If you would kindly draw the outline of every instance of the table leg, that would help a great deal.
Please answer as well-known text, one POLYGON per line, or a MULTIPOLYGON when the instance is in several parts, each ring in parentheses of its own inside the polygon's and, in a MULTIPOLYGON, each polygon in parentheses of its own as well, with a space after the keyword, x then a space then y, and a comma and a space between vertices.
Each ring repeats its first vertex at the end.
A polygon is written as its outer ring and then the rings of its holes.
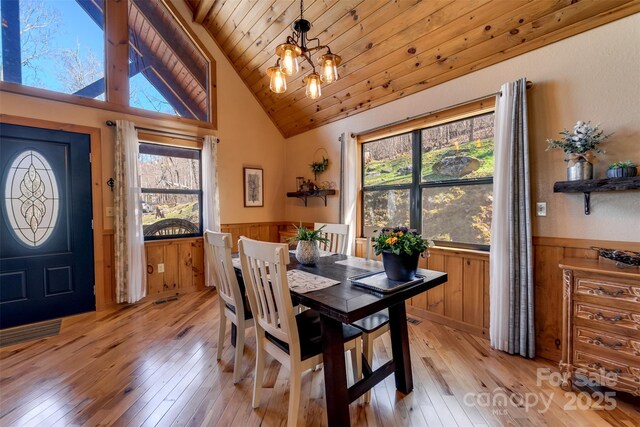
POLYGON ((411 393, 413 385, 408 334, 406 310, 404 301, 393 306, 389 307, 389 314, 390 334, 392 349, 393 359, 395 363, 395 381, 397 390, 405 394, 411 393))
POLYGON ((342 330, 342 323, 336 320, 320 314, 323 349, 323 358, 325 385, 325 393, 328 421, 329 426, 333 426, 348 427, 350 424, 349 407, 349 396, 348 394, 342 330))

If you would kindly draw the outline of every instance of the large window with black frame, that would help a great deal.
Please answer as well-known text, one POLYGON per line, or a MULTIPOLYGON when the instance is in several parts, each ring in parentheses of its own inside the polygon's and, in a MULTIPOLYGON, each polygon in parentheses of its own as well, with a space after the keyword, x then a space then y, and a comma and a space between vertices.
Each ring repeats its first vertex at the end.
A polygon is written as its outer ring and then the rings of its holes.
POLYGON ((490 242, 494 161, 494 113, 491 112, 452 121, 362 144, 362 231, 364 236, 369 236, 382 227, 407 226, 419 230, 425 238, 432 239, 437 245, 488 250, 490 242))
POLYGON ((139 163, 142 195, 141 206, 143 222, 143 232, 146 240, 154 240, 170 238, 202 236, 201 150, 149 143, 140 143, 139 152, 139 163))

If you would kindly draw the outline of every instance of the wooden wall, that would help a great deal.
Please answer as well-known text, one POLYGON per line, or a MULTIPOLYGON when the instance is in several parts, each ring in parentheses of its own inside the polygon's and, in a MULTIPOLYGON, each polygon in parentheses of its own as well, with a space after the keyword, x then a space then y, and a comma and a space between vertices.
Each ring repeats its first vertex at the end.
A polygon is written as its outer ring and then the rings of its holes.
MULTIPOLYGON (((145 252, 147 263, 147 276, 148 290, 146 298, 154 300, 161 297, 194 291, 204 288, 204 250, 202 237, 192 238, 176 239, 161 241, 152 241, 145 243, 145 252), (160 273, 158 269, 158 264, 164 264, 164 272, 160 273)), ((114 236, 112 230, 105 230, 103 234, 104 280, 104 294, 100 296, 105 303, 97 305, 97 309, 101 310, 110 305, 116 304, 115 288, 114 247, 114 236)))
MULTIPOLYGON (((408 309, 409 313, 471 333, 488 338, 489 314, 489 257, 487 252, 447 248, 433 248, 429 250, 430 256, 420 260, 420 267, 434 270, 447 272, 449 277, 448 282, 410 300, 408 309)), ((366 239, 357 239, 356 246, 356 256, 363 256, 365 252, 366 239)))

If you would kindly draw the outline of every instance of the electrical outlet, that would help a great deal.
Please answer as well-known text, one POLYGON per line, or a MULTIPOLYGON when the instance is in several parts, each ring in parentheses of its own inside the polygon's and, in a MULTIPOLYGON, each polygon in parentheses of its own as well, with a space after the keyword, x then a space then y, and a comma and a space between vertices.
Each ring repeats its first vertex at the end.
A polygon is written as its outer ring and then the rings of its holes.
POLYGON ((546 202, 538 202, 536 205, 536 216, 541 217, 546 217, 547 215, 547 206, 546 202))
POLYGON ((160 264, 158 264, 158 268, 157 269, 158 273, 164 273, 164 264, 162 263, 160 264))
POLYGON ((114 207, 106 207, 106 216, 109 217, 114 217, 114 207))

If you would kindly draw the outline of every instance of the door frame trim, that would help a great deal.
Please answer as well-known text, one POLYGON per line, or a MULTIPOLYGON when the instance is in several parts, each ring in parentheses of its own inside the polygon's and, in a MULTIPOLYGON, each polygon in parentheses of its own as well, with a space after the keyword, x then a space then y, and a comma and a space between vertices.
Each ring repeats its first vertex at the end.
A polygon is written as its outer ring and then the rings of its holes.
POLYGON ((96 312, 109 306, 104 297, 105 293, 105 285, 104 270, 105 264, 103 246, 103 199, 101 144, 101 130, 98 128, 31 118, 0 114, 0 123, 10 124, 52 130, 56 130, 89 135, 90 139, 91 165, 90 163, 92 187, 93 244, 94 250, 93 258, 94 266, 94 279, 96 312))

